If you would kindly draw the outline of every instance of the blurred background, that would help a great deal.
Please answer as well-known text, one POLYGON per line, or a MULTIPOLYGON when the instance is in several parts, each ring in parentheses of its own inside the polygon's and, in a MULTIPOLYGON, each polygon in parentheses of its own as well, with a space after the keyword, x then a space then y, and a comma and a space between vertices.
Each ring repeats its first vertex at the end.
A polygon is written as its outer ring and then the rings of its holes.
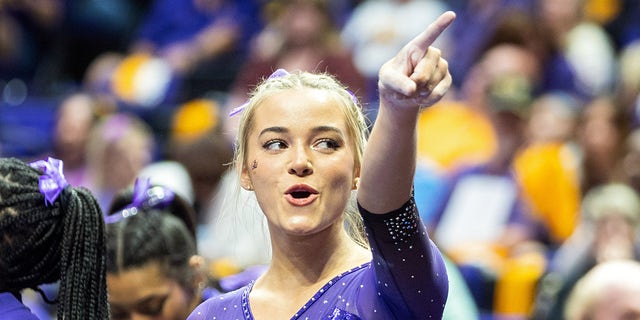
POLYGON ((456 11, 457 19, 435 43, 447 60, 455 83, 443 101, 421 113, 418 126, 419 160, 414 189, 420 213, 432 237, 450 261, 452 287, 445 319, 561 319, 575 283, 597 264, 620 259, 637 261, 640 257, 640 199, 640 1, 634 0, 195 0, 0 0, 0 155, 29 161, 49 156, 63 159, 68 182, 92 189, 105 209, 115 194, 143 173, 180 191, 197 210, 199 251, 212 260, 230 259, 226 273, 269 262, 268 252, 261 238, 229 233, 220 215, 236 212, 220 203, 233 184, 227 170, 232 157, 236 119, 227 117, 230 110, 244 102, 253 87, 277 68, 333 73, 354 92, 371 122, 377 115, 377 69, 446 9, 456 11), (230 238, 236 251, 227 252, 230 238))

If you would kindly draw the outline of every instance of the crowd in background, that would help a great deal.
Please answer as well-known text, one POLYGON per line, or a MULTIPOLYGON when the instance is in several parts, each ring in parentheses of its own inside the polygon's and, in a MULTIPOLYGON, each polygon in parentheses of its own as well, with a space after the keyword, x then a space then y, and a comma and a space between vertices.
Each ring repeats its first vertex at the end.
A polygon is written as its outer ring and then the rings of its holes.
MULTIPOLYGON (((578 320, 581 306, 599 300, 572 289, 588 286, 584 278, 596 265, 640 259, 640 19, 640 2, 633 0, 376 0, 349 1, 319 0, 109 0, 17 0, 0 2, 0 156, 32 160, 50 156, 63 160, 65 176, 71 185, 89 187, 105 212, 119 190, 131 185, 136 177, 145 176, 176 191, 196 209, 198 251, 210 261, 209 276, 221 278, 269 261, 268 231, 256 205, 247 199, 242 207, 229 205, 229 197, 250 198, 246 193, 235 194, 233 174, 226 170, 232 159, 237 118, 227 117, 229 111, 245 102, 251 88, 278 68, 332 73, 354 92, 372 122, 377 115, 377 69, 405 44, 445 10, 455 10, 458 19, 435 43, 449 63, 454 85, 442 101, 421 113, 418 125, 418 163, 414 190, 419 211, 437 245, 450 261, 452 283, 446 319, 467 319, 469 310, 477 310, 476 317, 490 319, 562 319, 566 311, 578 320)), ((602 273, 626 278, 631 267, 602 273)))

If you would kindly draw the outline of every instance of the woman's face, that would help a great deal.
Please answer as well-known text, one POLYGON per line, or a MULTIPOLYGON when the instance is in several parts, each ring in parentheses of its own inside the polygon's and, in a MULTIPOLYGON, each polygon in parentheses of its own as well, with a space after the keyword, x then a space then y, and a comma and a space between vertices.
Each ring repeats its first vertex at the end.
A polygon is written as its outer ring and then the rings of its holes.
POLYGON ((163 273, 158 263, 152 262, 141 267, 127 270, 117 274, 107 273, 107 283, 112 320, 129 319, 142 319, 185 320, 199 302, 199 296, 194 291, 183 287, 174 279, 167 278, 163 273))
POLYGON ((342 227, 342 215, 351 192, 355 185, 355 168, 353 140, 348 133, 344 113, 340 110, 336 99, 327 91, 306 88, 284 90, 269 96, 258 105, 254 111, 254 124, 247 137, 246 157, 242 174, 242 187, 255 190, 258 201, 269 222, 272 233, 279 232, 295 236, 302 236, 315 234, 332 226, 342 227))

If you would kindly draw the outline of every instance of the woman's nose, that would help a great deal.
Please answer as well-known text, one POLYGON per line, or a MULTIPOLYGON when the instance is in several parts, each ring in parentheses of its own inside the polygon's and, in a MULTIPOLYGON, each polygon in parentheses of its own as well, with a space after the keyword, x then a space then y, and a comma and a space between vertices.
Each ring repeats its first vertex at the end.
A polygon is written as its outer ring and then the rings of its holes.
POLYGON ((313 169, 310 156, 308 153, 309 152, 308 148, 302 147, 296 147, 293 154, 293 158, 290 164, 288 171, 290 174, 294 174, 298 176, 305 176, 313 173, 313 169))

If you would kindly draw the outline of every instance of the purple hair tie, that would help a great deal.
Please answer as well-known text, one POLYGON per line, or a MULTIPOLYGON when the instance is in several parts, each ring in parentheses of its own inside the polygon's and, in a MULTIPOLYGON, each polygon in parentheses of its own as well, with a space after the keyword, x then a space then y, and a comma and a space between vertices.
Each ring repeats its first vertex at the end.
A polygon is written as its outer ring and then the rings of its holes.
POLYGON ((138 178, 135 182, 133 192, 132 203, 121 210, 110 215, 105 215, 105 222, 109 224, 117 222, 129 217, 136 215, 142 210, 151 209, 160 209, 165 208, 171 204, 175 196, 173 192, 165 187, 157 186, 151 186, 150 180, 149 178, 143 179, 138 178))
POLYGON ((45 205, 52 205, 65 188, 69 185, 64 176, 63 171, 63 161, 54 158, 48 157, 47 161, 40 160, 29 163, 29 166, 40 170, 44 173, 39 178, 39 191, 45 198, 45 205))
POLYGON ((142 179, 138 178, 135 180, 132 199, 131 207, 141 207, 147 198, 147 193, 151 185, 149 178, 142 179))
MULTIPOLYGON (((291 74, 284 69, 280 68, 279 68, 270 75, 267 80, 277 78, 279 78, 291 74)), ((251 100, 247 100, 246 102, 239 106, 235 108, 230 112, 228 116, 231 117, 239 113, 245 109, 248 105, 250 101, 251 100)))

